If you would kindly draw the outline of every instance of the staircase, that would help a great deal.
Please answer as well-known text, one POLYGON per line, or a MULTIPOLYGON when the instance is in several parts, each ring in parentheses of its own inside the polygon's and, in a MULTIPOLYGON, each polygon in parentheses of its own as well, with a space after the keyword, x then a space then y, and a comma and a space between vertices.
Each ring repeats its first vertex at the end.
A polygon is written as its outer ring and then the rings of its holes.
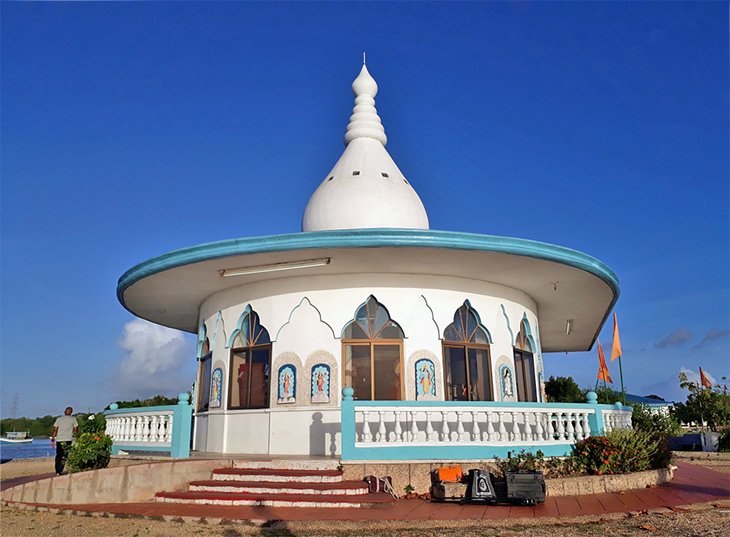
POLYGON ((213 470, 210 480, 193 481, 189 483, 187 491, 158 492, 155 496, 155 501, 195 504, 249 506, 290 507, 326 507, 337 508, 372 507, 393 502, 392 496, 384 493, 369 493, 365 481, 346 481, 342 479, 342 471, 337 469, 338 461, 235 461, 233 466, 213 470))

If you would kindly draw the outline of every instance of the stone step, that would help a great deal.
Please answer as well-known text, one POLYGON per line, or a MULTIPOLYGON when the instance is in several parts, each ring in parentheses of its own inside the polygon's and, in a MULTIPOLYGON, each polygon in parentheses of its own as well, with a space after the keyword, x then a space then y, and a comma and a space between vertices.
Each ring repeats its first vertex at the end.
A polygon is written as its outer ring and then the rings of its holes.
POLYGON ((189 491, 227 492, 236 493, 274 494, 337 495, 363 495, 368 493, 368 485, 362 481, 342 481, 331 483, 265 481, 219 480, 210 480, 194 481, 189 484, 189 491))
POLYGON ((331 483, 342 482, 342 472, 337 470, 319 470, 297 469, 273 468, 234 468, 222 468, 214 469, 212 473, 213 480, 238 480, 250 482, 255 481, 278 482, 331 483))
POLYGON ((233 461, 233 467, 238 468, 256 468, 302 470, 337 470, 341 463, 338 459, 296 460, 298 459, 290 460, 279 459, 275 460, 261 460, 259 461, 238 459, 233 461))
POLYGON ((332 508, 357 507, 374 507, 380 505, 386 505, 394 501, 391 495, 383 493, 370 493, 366 495, 276 494, 262 494, 219 492, 197 491, 187 491, 185 492, 160 492, 155 495, 155 501, 162 502, 215 505, 254 506, 285 507, 309 507, 332 508))

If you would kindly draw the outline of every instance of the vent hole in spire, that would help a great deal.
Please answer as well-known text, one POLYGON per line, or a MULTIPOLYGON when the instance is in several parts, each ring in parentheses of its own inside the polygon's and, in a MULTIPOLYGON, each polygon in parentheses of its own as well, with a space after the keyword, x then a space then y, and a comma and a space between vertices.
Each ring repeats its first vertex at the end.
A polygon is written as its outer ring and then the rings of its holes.
POLYGON ((389 174, 385 172, 381 172, 382 177, 387 178, 389 177, 389 174))
POLYGON ((408 185, 409 184, 407 180, 405 179, 404 178, 404 183, 408 185))
POLYGON ((328 181, 332 181, 334 177, 335 176, 331 176, 326 180, 328 181))
POLYGON ((360 175, 360 171, 353 171, 352 174, 353 176, 357 176, 360 175))

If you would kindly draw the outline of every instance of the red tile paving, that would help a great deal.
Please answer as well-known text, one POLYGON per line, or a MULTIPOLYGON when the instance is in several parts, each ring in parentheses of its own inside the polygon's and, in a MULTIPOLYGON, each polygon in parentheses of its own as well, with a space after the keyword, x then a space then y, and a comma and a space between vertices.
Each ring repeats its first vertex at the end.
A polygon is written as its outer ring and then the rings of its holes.
MULTIPOLYGON (((462 505, 455 503, 433 503, 423 500, 401 500, 370 509, 340 508, 302 508, 199 505, 154 502, 119 504, 58 505, 48 506, 77 511, 129 515, 186 517, 203 518, 207 517, 240 520, 386 520, 491 519, 593 515, 617 512, 640 511, 660 507, 674 508, 678 506, 730 498, 730 474, 724 474, 705 467, 680 462, 673 481, 662 486, 622 492, 579 496, 548 497, 544 503, 533 507, 512 506, 462 505)), ((3 489, 8 485, 9 481, 3 483, 3 489)))

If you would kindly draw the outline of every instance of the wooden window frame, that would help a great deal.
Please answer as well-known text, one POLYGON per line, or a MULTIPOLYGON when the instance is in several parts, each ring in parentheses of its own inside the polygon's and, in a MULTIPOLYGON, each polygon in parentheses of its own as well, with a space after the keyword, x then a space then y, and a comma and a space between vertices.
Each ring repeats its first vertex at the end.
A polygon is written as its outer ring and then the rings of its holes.
POLYGON ((208 408, 201 408, 201 402, 203 395, 203 390, 200 389, 202 384, 203 374, 204 369, 203 364, 205 361, 210 362, 210 371, 209 375, 212 375, 212 352, 208 352, 198 360, 199 363, 197 381, 197 390, 196 413, 208 412, 210 408, 210 380, 209 378, 208 391, 208 408))
POLYGON ((374 346, 398 345, 399 351, 400 373, 400 401, 405 400, 405 385, 403 355, 403 339, 348 339, 342 341, 342 363, 341 386, 346 387, 346 360, 347 346, 369 346, 370 350, 370 362, 371 388, 370 401, 374 401, 375 391, 374 346))
POLYGON ((538 384, 535 366, 535 354, 528 350, 514 346, 513 351, 513 355, 515 374, 515 390, 518 402, 538 402, 538 384), (517 359, 518 354, 522 356, 529 355, 532 368, 532 372, 533 400, 529 400, 526 393, 526 400, 521 400, 519 394, 520 393, 519 386, 526 388, 526 377, 524 363, 524 358, 521 359, 522 363, 522 367, 518 368, 522 371, 521 375, 518 374, 517 359))
MULTIPOLYGON (((249 347, 239 347, 230 349, 229 364, 229 378, 227 402, 227 410, 256 410, 267 409, 271 407, 270 398, 271 400, 271 384, 273 376, 272 367, 272 343, 268 343, 260 345, 256 345, 249 347), (252 358, 253 350, 267 349, 268 353, 269 377, 267 390, 268 394, 264 407, 239 406, 233 407, 231 403, 233 390, 233 381, 234 375, 233 362, 235 353, 241 353, 246 352, 252 358)), ((252 375, 249 373, 247 392, 249 401, 250 403, 252 375)))
POLYGON ((447 379, 447 357, 446 348, 459 348, 464 349, 465 363, 465 369, 467 378, 468 394, 468 402, 473 401, 471 392, 472 388, 469 368, 468 349, 486 350, 487 356, 487 372, 489 377, 490 397, 489 401, 495 401, 494 386, 492 375, 492 362, 490 344, 480 344, 455 341, 442 341, 443 372, 444 400, 449 401, 448 396, 449 393, 447 379))

